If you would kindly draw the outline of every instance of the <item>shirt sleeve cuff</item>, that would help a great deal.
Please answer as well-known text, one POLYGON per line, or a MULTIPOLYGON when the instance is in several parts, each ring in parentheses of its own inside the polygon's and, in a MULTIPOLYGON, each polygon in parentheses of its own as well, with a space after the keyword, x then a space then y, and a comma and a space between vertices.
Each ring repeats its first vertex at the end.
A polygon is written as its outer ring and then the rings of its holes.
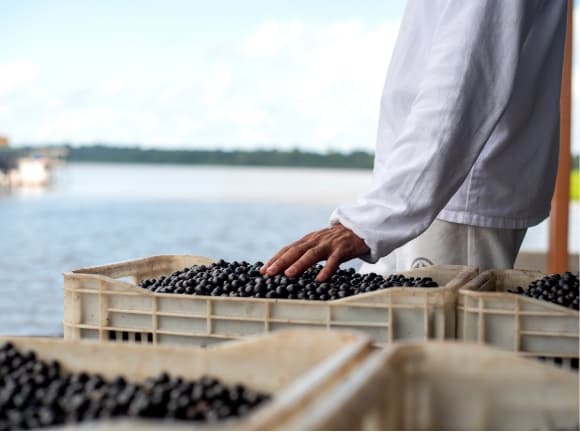
POLYGON ((359 257, 362 260, 368 263, 376 263, 381 257, 379 255, 377 245, 373 243, 369 235, 350 221, 341 213, 339 209, 335 209, 330 217, 330 224, 335 225, 339 223, 349 229, 360 238, 362 239, 369 248, 369 252, 359 257))

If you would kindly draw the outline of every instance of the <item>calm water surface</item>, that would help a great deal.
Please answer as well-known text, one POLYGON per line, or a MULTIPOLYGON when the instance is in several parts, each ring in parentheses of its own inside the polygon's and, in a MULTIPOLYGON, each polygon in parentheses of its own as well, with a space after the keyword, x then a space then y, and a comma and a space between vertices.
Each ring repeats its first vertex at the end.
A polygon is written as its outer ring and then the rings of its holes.
MULTIPOLYGON (((0 284, 2 291, 0 298, 0 334, 57 334, 62 332, 62 272, 76 268, 159 254, 191 253, 217 258, 255 261, 266 259, 283 245, 327 224, 329 214, 337 204, 353 199, 370 185, 370 172, 350 170, 286 169, 141 165, 71 164, 55 172, 55 181, 51 188, 44 190, 31 189, 0 193, 0 284)), ((530 230, 522 247, 526 250, 545 250, 547 242, 546 223, 530 230)), ((580 236, 577 223, 570 232, 572 250, 578 251, 580 236)), ((571 217, 577 222, 580 214, 578 205, 573 205, 571 217)))

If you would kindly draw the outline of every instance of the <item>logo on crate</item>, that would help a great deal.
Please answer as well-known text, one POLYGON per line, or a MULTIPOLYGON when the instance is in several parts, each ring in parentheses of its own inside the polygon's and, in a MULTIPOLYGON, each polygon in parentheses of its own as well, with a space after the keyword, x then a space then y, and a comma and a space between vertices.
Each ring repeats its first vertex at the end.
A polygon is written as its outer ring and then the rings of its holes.
POLYGON ((412 263, 411 268, 413 269, 426 267, 434 265, 433 264, 433 262, 428 259, 424 257, 417 257, 412 263))

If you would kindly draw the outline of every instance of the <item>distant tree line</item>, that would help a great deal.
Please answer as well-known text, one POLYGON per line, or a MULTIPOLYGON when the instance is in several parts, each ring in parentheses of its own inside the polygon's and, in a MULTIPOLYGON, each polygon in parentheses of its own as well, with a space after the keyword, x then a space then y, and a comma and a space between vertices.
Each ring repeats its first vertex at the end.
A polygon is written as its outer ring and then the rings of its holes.
MULTIPOLYGON (((137 147, 117 147, 102 145, 79 146, 63 145, 68 151, 68 160, 78 162, 135 163, 181 164, 202 165, 270 166, 294 167, 348 168, 361 169, 370 169, 373 165, 373 154, 363 151, 354 151, 349 153, 333 152, 321 153, 298 150, 287 151, 269 150, 176 150, 144 149, 137 147)), ((0 149, 0 160, 6 162, 11 158, 28 155, 36 150, 50 147, 35 147, 27 146, 8 149, 0 149)), ((580 170, 580 154, 572 156, 572 170, 580 170)))
POLYGON ((325 153, 320 153, 297 150, 288 151, 268 150, 233 150, 229 151, 219 150, 173 150, 145 149, 134 147, 112 147, 101 145, 78 147, 68 147, 69 152, 68 160, 78 162, 139 163, 174 164, 214 165, 256 166, 343 168, 370 169, 373 164, 373 155, 364 151, 355 151, 348 153, 331 152, 325 153))

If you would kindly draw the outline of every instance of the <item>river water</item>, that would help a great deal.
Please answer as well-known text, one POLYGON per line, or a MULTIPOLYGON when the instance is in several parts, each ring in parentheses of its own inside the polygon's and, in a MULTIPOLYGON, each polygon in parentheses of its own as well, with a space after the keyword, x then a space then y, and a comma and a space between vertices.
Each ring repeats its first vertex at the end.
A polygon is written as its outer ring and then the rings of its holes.
MULTIPOLYGON (((62 333, 62 273, 72 269, 159 254, 195 254, 230 260, 265 260, 282 246, 328 223, 328 216, 337 204, 353 199, 370 185, 370 171, 309 169, 100 164, 70 164, 56 170, 53 185, 46 189, 24 189, 0 192, 0 334, 54 335, 62 333)), ((528 231, 522 250, 535 251, 547 250, 547 223, 542 224, 528 231)), ((571 251, 580 251, 579 204, 573 204, 571 216, 573 222, 570 233, 571 251)))

